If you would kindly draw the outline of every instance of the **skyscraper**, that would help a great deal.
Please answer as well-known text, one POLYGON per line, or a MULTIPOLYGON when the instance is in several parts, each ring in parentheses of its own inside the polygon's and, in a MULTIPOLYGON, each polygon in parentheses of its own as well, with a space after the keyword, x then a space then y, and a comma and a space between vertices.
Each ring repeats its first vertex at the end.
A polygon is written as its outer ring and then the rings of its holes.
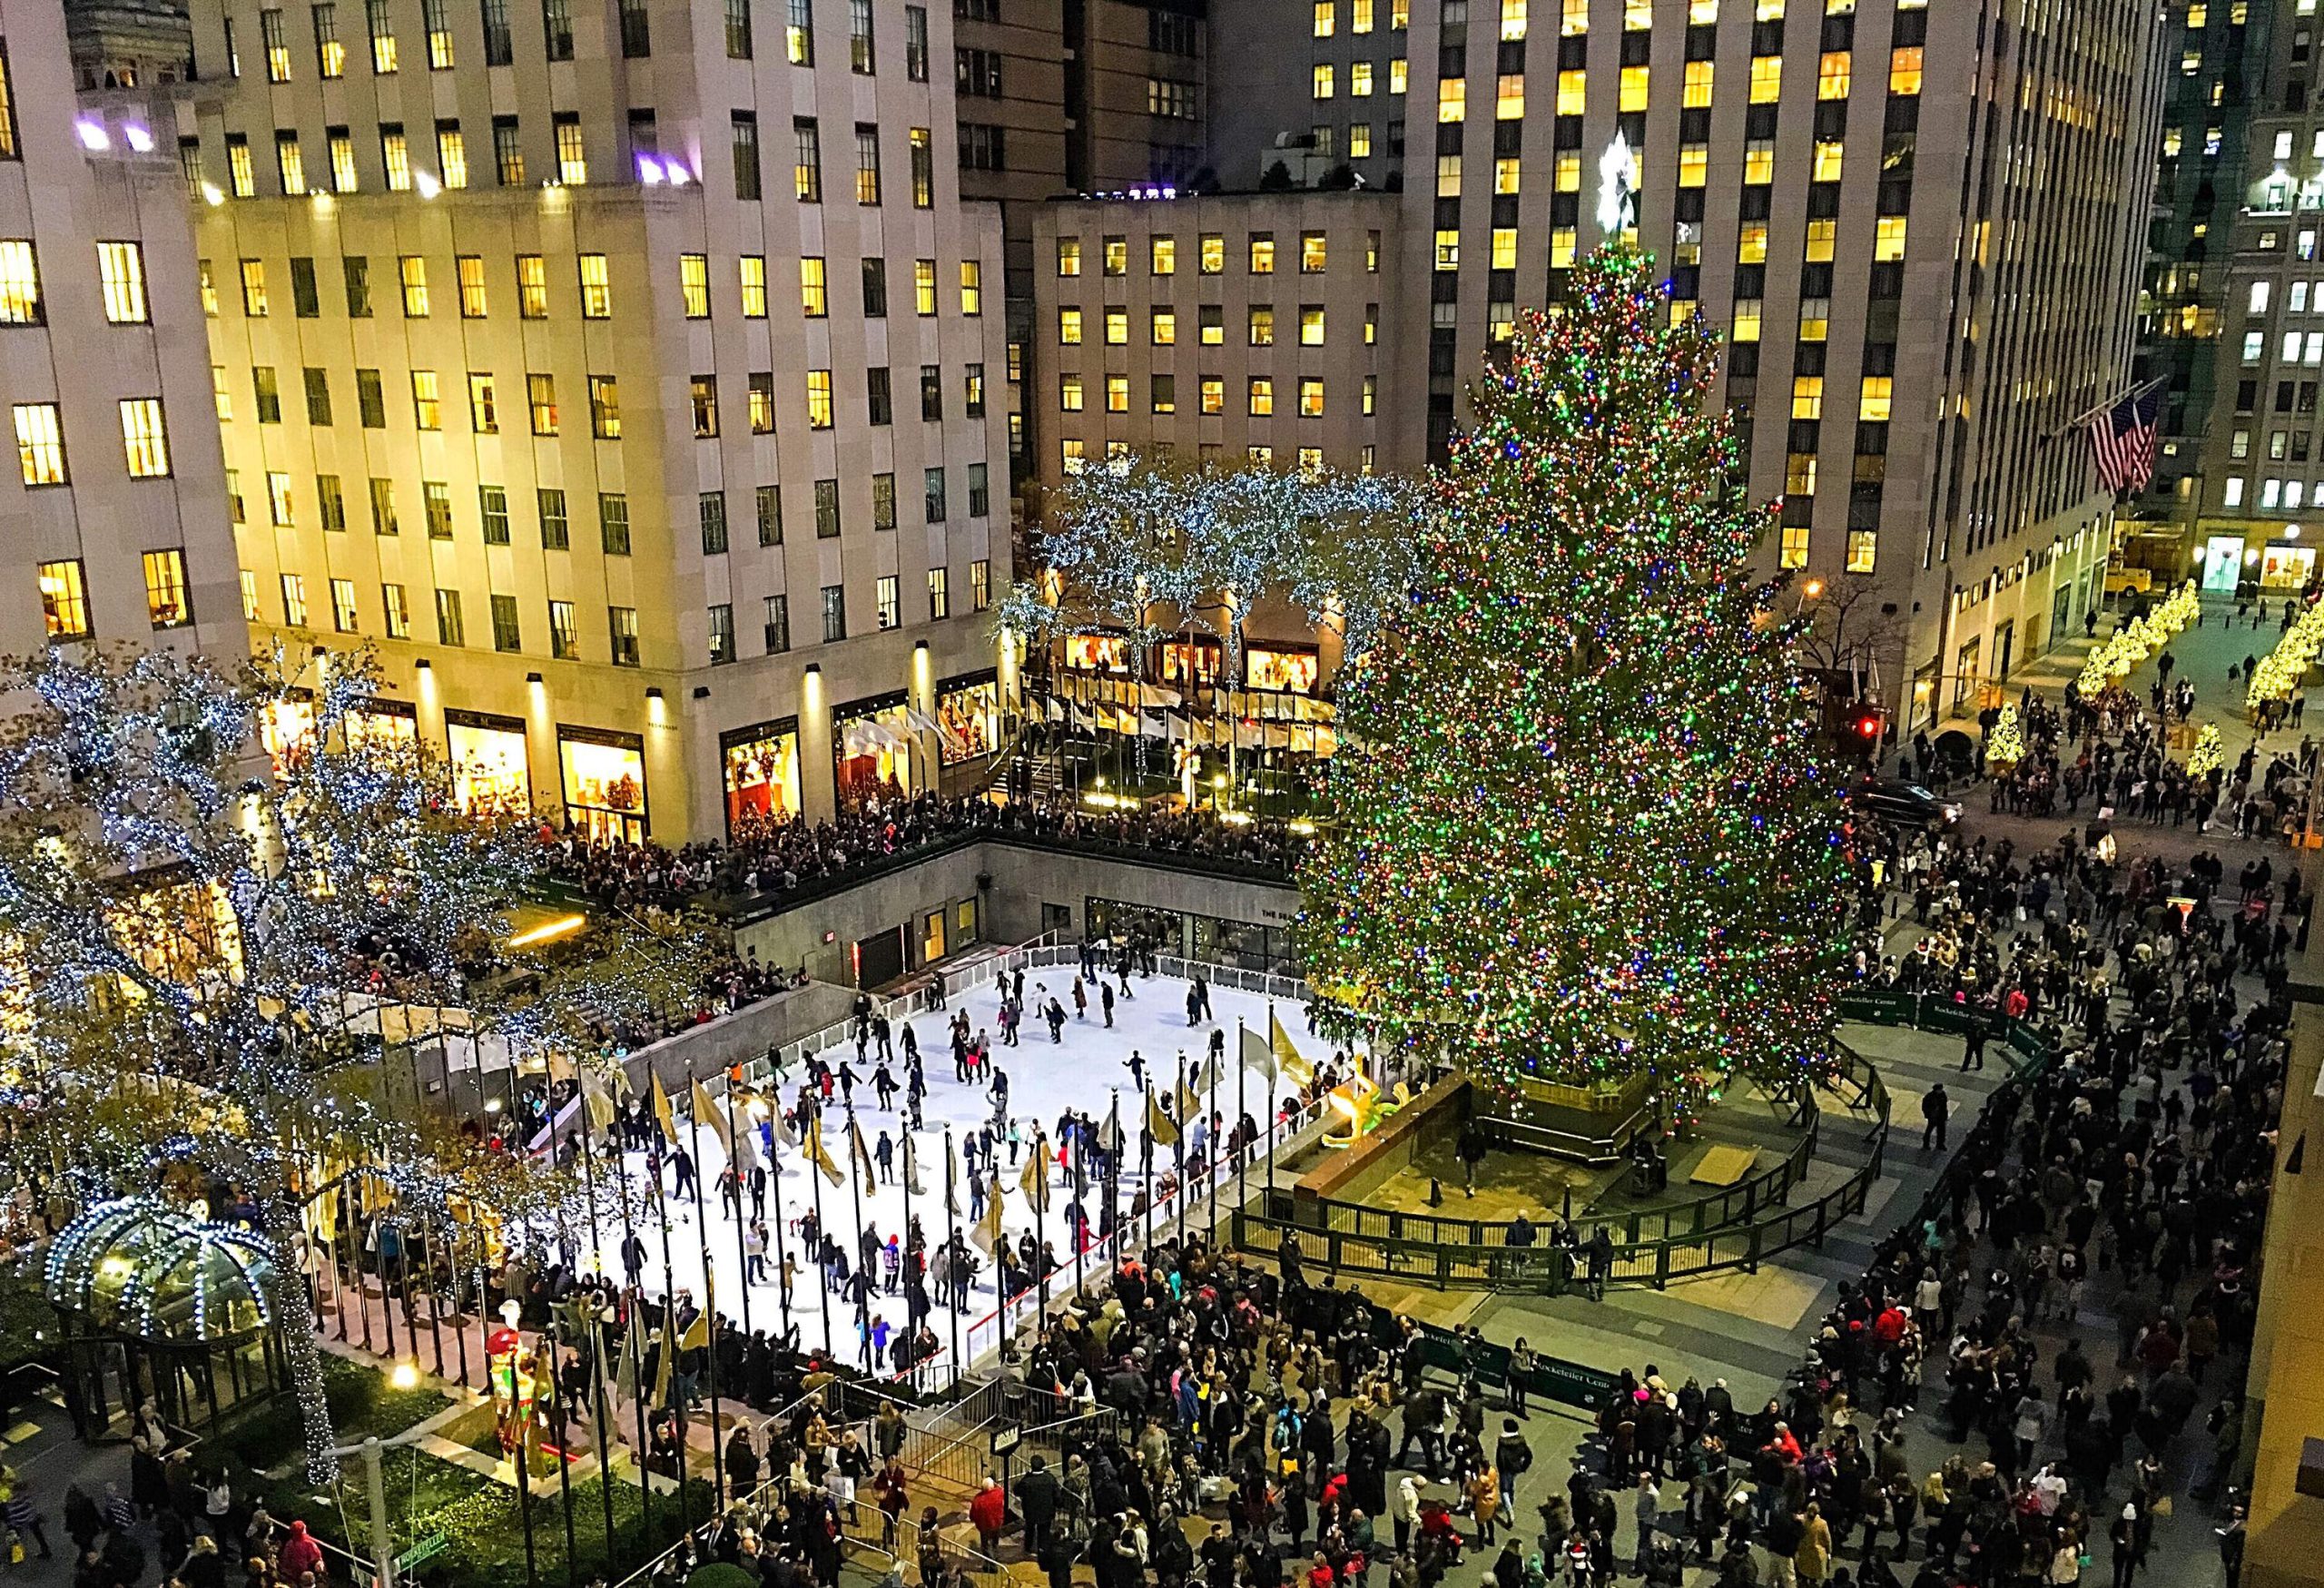
POLYGON ((214 380, 250 619, 261 633, 381 647, 390 686, 380 714, 451 756, 464 802, 534 809, 603 838, 714 838, 757 812, 822 814, 881 791, 933 789, 979 769, 934 729, 940 715, 999 715, 989 602, 1009 575, 1002 404, 1001 243, 998 209, 959 195, 951 7, 841 0, 511 5, 505 0, 199 0, 192 20, 197 83, 173 100, 185 192, 196 205, 214 380))

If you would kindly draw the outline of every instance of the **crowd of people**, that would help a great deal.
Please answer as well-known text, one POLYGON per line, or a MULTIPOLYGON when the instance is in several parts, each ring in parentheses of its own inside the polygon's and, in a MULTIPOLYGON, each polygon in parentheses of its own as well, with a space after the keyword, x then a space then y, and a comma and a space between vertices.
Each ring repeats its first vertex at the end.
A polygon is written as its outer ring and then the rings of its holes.
POLYGON ((787 895, 823 887, 919 847, 979 833, 1064 845, 1116 846, 1163 851, 1286 876, 1305 851, 1305 838, 1288 824, 1265 817, 1227 822, 1200 812, 1148 806, 1105 811, 1017 800, 1000 804, 980 797, 951 799, 923 794, 865 802, 819 822, 791 815, 752 815, 737 822, 726 843, 697 842, 673 850, 653 843, 594 840, 576 831, 543 833, 546 874, 605 906, 675 909, 708 900, 778 903, 787 895))

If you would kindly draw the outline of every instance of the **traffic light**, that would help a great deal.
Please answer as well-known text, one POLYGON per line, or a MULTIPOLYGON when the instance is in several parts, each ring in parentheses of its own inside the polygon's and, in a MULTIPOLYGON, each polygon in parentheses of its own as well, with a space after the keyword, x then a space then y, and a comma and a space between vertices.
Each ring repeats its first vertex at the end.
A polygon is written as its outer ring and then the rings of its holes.
POLYGON ((1859 704, 1850 712, 1850 726, 1856 736, 1868 746, 1877 745, 1885 733, 1886 713, 1879 706, 1868 704, 1859 704))

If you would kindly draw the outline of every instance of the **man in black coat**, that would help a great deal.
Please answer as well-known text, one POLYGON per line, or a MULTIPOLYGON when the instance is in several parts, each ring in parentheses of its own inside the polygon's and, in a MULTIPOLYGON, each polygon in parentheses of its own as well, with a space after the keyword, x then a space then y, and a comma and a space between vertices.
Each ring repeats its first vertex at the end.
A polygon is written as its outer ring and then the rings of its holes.
POLYGON ((1025 1475, 1016 1483, 1014 1498, 1023 1521, 1026 1548, 1029 1555, 1038 1560, 1043 1556, 1050 1530, 1055 1524, 1062 1488, 1041 1455, 1034 1455, 1025 1475))

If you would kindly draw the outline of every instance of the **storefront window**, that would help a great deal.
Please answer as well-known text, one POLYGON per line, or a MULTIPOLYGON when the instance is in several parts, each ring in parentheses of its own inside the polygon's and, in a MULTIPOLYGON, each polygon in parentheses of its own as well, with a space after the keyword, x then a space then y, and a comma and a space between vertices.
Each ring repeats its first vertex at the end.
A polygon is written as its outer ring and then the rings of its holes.
POLYGON ((949 680, 939 688, 937 718, 941 764, 949 767, 991 755, 1000 747, 1001 728, 999 687, 993 676, 978 679, 949 680))
POLYGON ((2263 588, 2295 589, 2303 587, 2314 571, 2316 553, 2312 547, 2280 544, 2265 547, 2261 563, 2260 583, 2263 588))
POLYGON ((1130 642, 1127 636, 1115 635, 1074 635, 1066 638, 1064 666, 1068 670, 1108 673, 1127 676, 1130 671, 1130 642))
POLYGON ((1316 653, 1252 646, 1246 653, 1246 682, 1251 688, 1307 695, 1315 692, 1319 679, 1320 663, 1316 653))
POLYGON ((903 694, 835 707, 832 730, 836 798, 842 810, 854 810, 874 800, 898 799, 911 795, 916 785, 911 727, 903 694))
POLYGON ((363 706, 351 709, 343 719, 345 735, 350 750, 372 751, 385 757, 407 759, 416 756, 418 750, 416 709, 410 704, 379 698, 363 706))
POLYGON ((523 814, 530 808, 528 754, 523 723, 518 719, 447 710, 447 737, 452 763, 454 799, 464 813, 485 815, 523 814))
POLYGON ((645 775, 639 736, 560 726, 558 732, 560 766, 567 824, 576 831, 599 842, 643 842, 646 830, 645 775))
POLYGON ((285 697, 268 702, 261 708, 260 724, 261 740, 276 772, 281 772, 311 745, 315 733, 315 710, 310 701, 294 697, 285 697))
POLYGON ((1220 646, 1215 642, 1165 642, 1161 648, 1163 681, 1174 684, 1190 682, 1205 685, 1216 684, 1220 669, 1220 646))
POLYGON ((801 807, 796 719, 787 719, 778 724, 763 724, 722 736, 727 819, 730 835, 741 825, 756 821, 780 821, 798 816, 801 807))

